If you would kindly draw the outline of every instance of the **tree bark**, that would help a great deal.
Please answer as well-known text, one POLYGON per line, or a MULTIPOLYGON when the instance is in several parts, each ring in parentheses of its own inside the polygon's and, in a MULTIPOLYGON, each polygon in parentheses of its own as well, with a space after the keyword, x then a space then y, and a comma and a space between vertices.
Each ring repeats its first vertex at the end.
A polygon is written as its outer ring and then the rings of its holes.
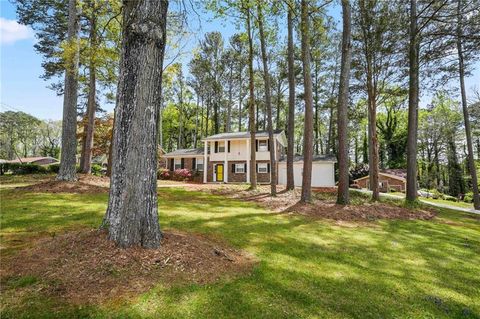
POLYGON ((257 188, 256 161, 256 137, 255 114, 254 79, 253 62, 254 54, 253 47, 253 43, 251 25, 251 16, 250 9, 247 3, 247 7, 245 8, 247 17, 247 28, 249 47, 248 67, 249 69, 249 95, 250 93, 249 102, 249 120, 250 142, 250 168, 249 166, 250 174, 250 189, 253 190, 257 188))
POLYGON ((313 101, 312 82, 310 62, 310 48, 309 13, 308 11, 310 2, 307 0, 301 0, 301 53, 303 65, 304 88, 305 110, 304 136, 303 159, 303 172, 302 185, 301 202, 309 202, 311 199, 311 180, 312 170, 313 148, 313 101))
POLYGON ((276 196, 276 183, 277 185, 276 169, 275 150, 276 150, 274 137, 273 130, 272 111, 271 94, 271 83, 269 71, 268 66, 268 59, 265 40, 264 29, 263 23, 264 23, 263 11, 262 10, 263 1, 259 1, 258 6, 258 20, 259 32, 261 48, 261 52, 263 67, 264 78, 265 92, 265 98, 267 118, 267 128, 269 137, 270 149, 270 172, 271 196, 276 196))
POLYGON ((288 81, 289 91, 288 122, 287 127, 288 131, 287 138, 287 190, 292 190, 295 188, 294 179, 293 160, 294 162, 294 136, 295 114, 295 91, 294 56, 293 31, 293 9, 290 2, 288 8, 287 22, 288 26, 288 81))
POLYGON ((351 53, 351 9, 349 0, 342 0, 342 18, 343 22, 342 41, 342 56, 338 103, 337 111, 338 139, 338 154, 339 176, 338 188, 337 203, 343 205, 349 204, 349 168, 348 145, 348 110, 349 88, 351 53))
MULTIPOLYGON (((95 57, 93 52, 91 52, 89 62, 89 88, 87 104, 87 120, 84 124, 84 135, 80 167, 81 172, 85 174, 91 174, 92 158, 92 151, 94 139, 96 104, 96 74, 95 57)), ((90 23, 91 23, 90 36, 90 47, 94 50, 96 47, 96 36, 97 32, 96 27, 96 19, 93 13, 90 23)))
POLYGON ((159 104, 161 100, 162 70, 166 36, 166 21, 168 0, 146 0, 132 1, 124 0, 123 19, 123 38, 117 103, 115 113, 115 128, 114 132, 111 185, 108 207, 103 224, 108 230, 110 239, 114 241, 121 247, 137 245, 147 248, 154 248, 160 245, 161 233, 158 220, 157 199, 157 122, 159 104))
POLYGON ((409 32, 410 36, 409 51, 409 96, 408 119, 407 155, 407 179, 406 200, 409 202, 414 202, 417 198, 417 142, 418 120, 419 86, 419 44, 417 24, 417 0, 410 0, 410 28, 409 32))
POLYGON ((480 200, 477 176, 474 157, 471 130, 467 102, 464 79, 465 75, 463 49, 462 41, 463 33, 462 29, 463 25, 463 14, 461 8, 462 2, 461 0, 457 0, 458 3, 457 8, 457 49, 459 64, 459 76, 461 92, 462 105, 465 129, 468 154, 468 163, 472 181, 473 198, 474 208, 480 211, 480 200))
POLYGON ((60 166, 56 179, 66 181, 76 181, 76 157, 77 141, 76 137, 77 125, 77 109, 78 87, 79 42, 78 32, 80 27, 76 0, 69 0, 68 35, 68 40, 69 46, 74 46, 75 48, 73 56, 66 59, 64 96, 63 109, 62 134, 62 140, 60 166))

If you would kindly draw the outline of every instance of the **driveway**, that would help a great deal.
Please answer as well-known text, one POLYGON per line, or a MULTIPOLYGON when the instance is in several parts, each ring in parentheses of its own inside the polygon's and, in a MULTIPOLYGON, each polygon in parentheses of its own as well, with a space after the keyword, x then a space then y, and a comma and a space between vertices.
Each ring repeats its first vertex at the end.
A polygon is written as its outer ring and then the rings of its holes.
MULTIPOLYGON (((429 201, 423 200, 423 199, 419 197, 419 201, 427 205, 429 205, 435 207, 444 208, 458 211, 480 215, 480 210, 476 210, 472 208, 464 208, 456 206, 444 204, 442 203, 434 203, 429 201)), ((383 197, 399 199, 404 199, 404 197, 402 196, 385 193, 380 193, 380 196, 383 197)), ((371 194, 371 191, 363 189, 350 189, 353 191, 357 191, 365 193, 371 194)))

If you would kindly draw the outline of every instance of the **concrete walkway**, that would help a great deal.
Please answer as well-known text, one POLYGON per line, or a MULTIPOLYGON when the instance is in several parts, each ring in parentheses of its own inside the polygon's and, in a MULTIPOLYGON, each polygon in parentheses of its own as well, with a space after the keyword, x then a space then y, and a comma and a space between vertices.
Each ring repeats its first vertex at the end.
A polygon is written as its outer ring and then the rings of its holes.
MULTIPOLYGON (((475 214, 480 215, 480 210, 476 210, 472 208, 466 208, 439 203, 434 203, 429 201, 423 200, 423 199, 419 197, 419 201, 427 205, 433 206, 436 207, 449 209, 463 212, 475 214)), ((399 199, 404 199, 404 197, 402 196, 385 193, 380 193, 380 196, 383 197, 399 199)), ((351 191, 357 191, 369 194, 371 194, 371 191, 363 189, 351 189, 351 191)))

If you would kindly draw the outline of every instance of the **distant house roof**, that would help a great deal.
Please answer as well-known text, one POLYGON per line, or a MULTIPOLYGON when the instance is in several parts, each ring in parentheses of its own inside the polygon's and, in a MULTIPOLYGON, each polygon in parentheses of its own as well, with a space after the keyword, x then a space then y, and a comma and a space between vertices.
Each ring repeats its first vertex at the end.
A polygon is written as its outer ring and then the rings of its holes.
POLYGON ((51 163, 58 162, 58 160, 52 157, 27 157, 23 158, 16 158, 18 159, 8 161, 8 163, 34 163, 42 161, 48 161, 51 163))
MULTIPOLYGON (((404 182, 406 182, 406 178, 404 177, 399 176, 387 173, 381 172, 379 172, 379 176, 384 176, 388 177, 404 182)), ((358 181, 363 180, 369 178, 369 175, 362 177, 354 180, 354 181, 358 181)))
MULTIPOLYGON (((314 155, 312 159, 312 162, 336 162, 337 160, 335 156, 331 154, 324 154, 320 155, 314 155)), ((294 162, 303 162, 303 156, 299 155, 295 155, 294 158, 294 162)), ((286 162, 287 160, 286 156, 285 156, 280 159, 280 162, 286 162)))
POLYGON ((385 174, 394 175, 398 177, 405 178, 407 177, 407 170, 405 169, 382 169, 380 172, 385 174))
POLYGON ((196 157, 202 155, 203 157, 204 153, 204 149, 202 148, 198 148, 194 149, 181 149, 170 152, 163 155, 165 157, 180 157, 178 156, 187 157, 196 157))
MULTIPOLYGON (((250 138, 250 132, 233 132, 229 133, 223 133, 217 134, 203 138, 203 140, 210 140, 231 139, 241 139, 250 138)), ((269 134, 268 131, 260 131, 256 132, 256 137, 268 137, 269 134)), ((281 135, 284 131, 282 130, 274 130, 274 135, 281 135)))

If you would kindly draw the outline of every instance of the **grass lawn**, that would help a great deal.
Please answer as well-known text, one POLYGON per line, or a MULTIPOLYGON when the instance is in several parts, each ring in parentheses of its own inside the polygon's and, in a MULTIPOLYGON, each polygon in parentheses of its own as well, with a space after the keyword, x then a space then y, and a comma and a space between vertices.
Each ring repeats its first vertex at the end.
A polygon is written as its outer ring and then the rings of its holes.
MULTIPOLYGON (((341 224, 328 220, 314 220, 299 216, 273 213, 250 202, 228 199, 206 193, 176 187, 159 189, 159 209, 161 228, 204 234, 225 241, 232 246, 245 250, 255 255, 260 262, 251 273, 235 279, 227 279, 206 285, 180 285, 168 286, 159 281, 155 288, 137 297, 126 300, 113 300, 103 304, 72 305, 56 298, 44 296, 38 288, 43 278, 22 277, 10 279, 2 286, 0 318, 480 318, 480 222, 479 217, 443 209, 434 220, 383 220, 367 223, 352 222, 341 224)), ((30 246, 33 239, 84 227, 98 227, 106 208, 108 194, 64 194, 26 193, 4 187, 0 190, 1 202, 1 234, 2 257, 14 254, 19 249, 30 246)), ((14 185, 17 180, 0 180, 3 186, 14 185)), ((30 183, 26 178, 17 181, 22 184, 30 183)))
POLYGON ((449 201, 441 199, 426 198, 422 198, 422 200, 424 200, 428 202, 436 203, 446 205, 463 208, 474 209, 473 204, 460 201, 459 202, 449 201))

